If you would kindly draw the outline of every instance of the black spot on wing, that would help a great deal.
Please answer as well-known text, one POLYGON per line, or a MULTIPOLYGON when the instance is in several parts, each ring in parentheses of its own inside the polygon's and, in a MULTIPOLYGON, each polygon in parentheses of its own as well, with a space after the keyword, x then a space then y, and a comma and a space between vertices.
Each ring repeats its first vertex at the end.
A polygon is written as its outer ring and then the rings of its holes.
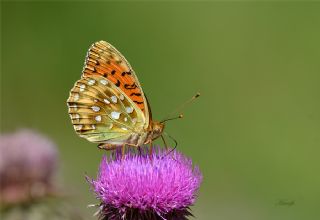
POLYGON ((122 75, 123 76, 127 75, 131 75, 131 74, 130 70, 129 72, 122 72, 121 76, 122 75))
POLYGON ((126 84, 124 85, 125 89, 133 89, 137 88, 137 86, 134 82, 133 84, 129 85, 131 84, 126 84))
POLYGON ((135 100, 132 102, 139 104, 143 104, 143 102, 140 102, 135 100))
POLYGON ((130 96, 141 96, 141 93, 131 93, 130 96))
POLYGON ((117 80, 117 83, 114 84, 118 87, 119 87, 121 83, 119 82, 121 81, 117 80))
POLYGON ((111 73, 113 75, 117 72, 114 70, 112 70, 111 73))

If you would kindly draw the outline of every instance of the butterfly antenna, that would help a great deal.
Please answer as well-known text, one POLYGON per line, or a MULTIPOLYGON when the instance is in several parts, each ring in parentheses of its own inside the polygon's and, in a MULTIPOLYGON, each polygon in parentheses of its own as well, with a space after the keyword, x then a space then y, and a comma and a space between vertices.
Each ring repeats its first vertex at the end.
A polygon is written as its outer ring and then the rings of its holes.
POLYGON ((178 116, 171 118, 169 117, 175 113, 180 112, 181 112, 181 110, 185 108, 185 107, 196 99, 200 96, 200 94, 198 91, 193 97, 181 105, 177 108, 173 112, 169 113, 165 119, 160 122, 162 122, 176 119, 181 118, 184 116, 181 114, 178 116))
POLYGON ((170 139, 174 141, 175 145, 174 148, 173 148, 162 157, 164 157, 168 156, 170 154, 177 148, 178 144, 179 143, 175 140, 177 139, 175 139, 171 136, 168 134, 164 132, 164 134, 170 138, 170 139))
POLYGON ((174 117, 165 119, 159 122, 161 123, 172 120, 183 118, 183 114, 179 114, 181 115, 174 117))

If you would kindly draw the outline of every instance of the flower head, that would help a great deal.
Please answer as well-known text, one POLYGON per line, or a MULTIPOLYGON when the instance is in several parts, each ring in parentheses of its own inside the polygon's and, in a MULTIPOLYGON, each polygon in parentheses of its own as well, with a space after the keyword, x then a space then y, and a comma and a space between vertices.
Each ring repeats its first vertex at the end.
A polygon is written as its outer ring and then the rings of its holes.
POLYGON ((41 197, 51 191, 53 187, 52 180, 53 175, 55 174, 57 162, 57 151, 55 145, 45 137, 37 133, 30 130, 22 130, 11 134, 2 134, 0 137, 0 202, 7 204, 14 204, 28 201, 35 198, 41 197))
POLYGON ((189 206, 193 205, 196 199, 196 194, 200 186, 202 179, 202 175, 198 167, 193 167, 191 159, 176 151, 168 152, 159 148, 152 153, 151 157, 146 149, 139 153, 129 152, 122 159, 119 151, 114 154, 108 159, 105 155, 101 162, 99 172, 96 180, 91 180, 92 187, 98 198, 101 202, 101 210, 100 214, 103 219, 110 219, 114 220, 121 219, 182 219, 186 219, 186 216, 191 215, 189 211, 189 206))

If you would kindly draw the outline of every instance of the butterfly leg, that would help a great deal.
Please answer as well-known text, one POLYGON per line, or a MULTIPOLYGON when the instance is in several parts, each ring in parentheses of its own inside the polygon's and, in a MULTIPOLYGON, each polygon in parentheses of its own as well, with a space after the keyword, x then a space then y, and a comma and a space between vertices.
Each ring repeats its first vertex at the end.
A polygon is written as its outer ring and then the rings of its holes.
POLYGON ((124 160, 125 152, 125 150, 126 144, 124 144, 122 145, 121 154, 122 155, 121 159, 124 160))
POLYGON ((142 151, 140 146, 136 147, 138 148, 139 155, 141 156, 142 155, 142 151))
POLYGON ((133 147, 137 148, 138 146, 139 151, 141 151, 139 146, 129 143, 124 143, 121 147, 121 151, 122 159, 124 159, 125 154, 126 146, 131 147, 133 147))
POLYGON ((152 158, 152 154, 153 150, 152 140, 150 141, 150 145, 149 152, 150 158, 152 158))

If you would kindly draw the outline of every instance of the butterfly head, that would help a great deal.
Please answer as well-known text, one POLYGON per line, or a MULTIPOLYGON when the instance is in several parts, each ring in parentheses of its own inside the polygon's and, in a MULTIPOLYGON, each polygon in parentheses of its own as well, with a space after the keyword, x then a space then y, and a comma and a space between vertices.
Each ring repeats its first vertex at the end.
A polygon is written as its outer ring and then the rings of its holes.
POLYGON ((152 121, 152 138, 153 140, 159 137, 160 137, 163 132, 165 125, 165 123, 163 122, 156 121, 152 121))
POLYGON ((152 121, 152 127, 151 125, 152 135, 152 140, 156 139, 162 135, 165 125, 165 122, 168 121, 180 118, 184 117, 183 116, 182 114, 176 117, 170 118, 160 121, 152 121))

